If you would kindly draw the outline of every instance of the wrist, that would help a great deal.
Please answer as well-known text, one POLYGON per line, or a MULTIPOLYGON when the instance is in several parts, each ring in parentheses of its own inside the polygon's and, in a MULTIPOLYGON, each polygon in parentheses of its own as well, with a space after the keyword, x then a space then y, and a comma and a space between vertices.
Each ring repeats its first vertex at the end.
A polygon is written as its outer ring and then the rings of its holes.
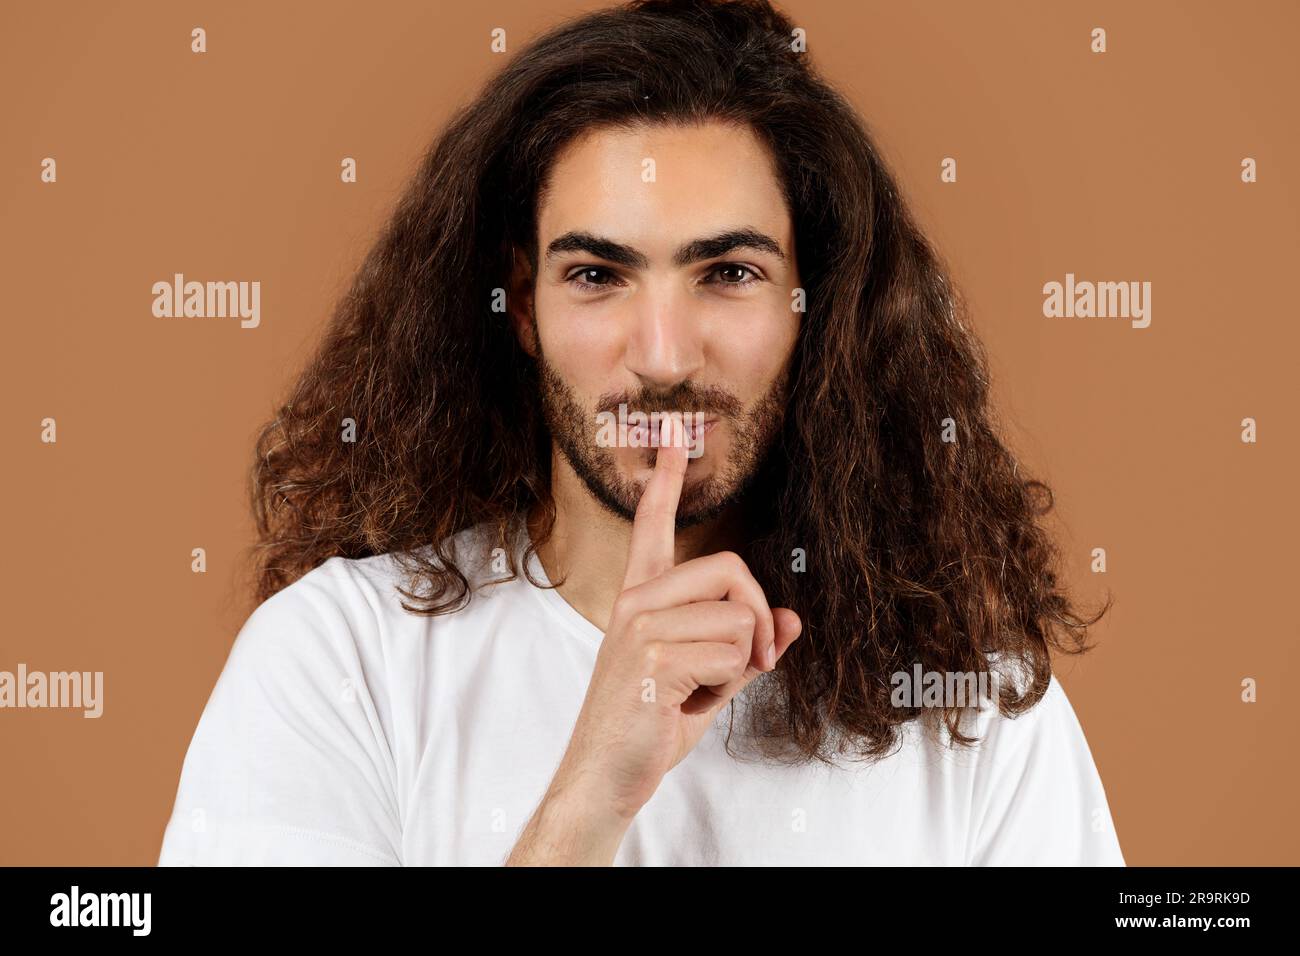
POLYGON ((573 776, 557 774, 507 861, 508 865, 610 866, 638 808, 621 806, 590 776, 573 776))

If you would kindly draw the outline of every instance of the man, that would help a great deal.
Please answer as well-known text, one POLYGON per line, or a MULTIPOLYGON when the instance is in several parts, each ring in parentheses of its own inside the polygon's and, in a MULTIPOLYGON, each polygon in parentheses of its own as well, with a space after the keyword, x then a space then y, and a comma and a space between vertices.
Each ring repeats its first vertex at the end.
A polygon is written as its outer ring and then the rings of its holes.
POLYGON ((1123 864, 1104 792, 1076 717, 1050 669, 1049 649, 1082 650, 1084 627, 1057 586, 1038 491, 992 430, 985 366, 936 257, 917 230, 860 122, 791 44, 793 25, 763 2, 660 1, 600 12, 560 27, 520 53, 438 140, 336 315, 319 353, 258 443, 253 501, 261 532, 257 607, 239 634, 188 752, 160 863, 495 864, 1123 864), (952 695, 953 676, 993 676, 995 691, 977 701, 952 695))

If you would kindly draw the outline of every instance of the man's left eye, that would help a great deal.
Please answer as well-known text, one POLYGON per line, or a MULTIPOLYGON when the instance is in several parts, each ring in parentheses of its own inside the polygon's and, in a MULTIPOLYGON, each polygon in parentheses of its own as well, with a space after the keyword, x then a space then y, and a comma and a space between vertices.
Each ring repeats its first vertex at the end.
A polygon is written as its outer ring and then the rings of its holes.
POLYGON ((717 276, 719 284, 734 285, 746 285, 758 279, 755 271, 744 265, 732 263, 724 263, 715 267, 711 274, 717 276))

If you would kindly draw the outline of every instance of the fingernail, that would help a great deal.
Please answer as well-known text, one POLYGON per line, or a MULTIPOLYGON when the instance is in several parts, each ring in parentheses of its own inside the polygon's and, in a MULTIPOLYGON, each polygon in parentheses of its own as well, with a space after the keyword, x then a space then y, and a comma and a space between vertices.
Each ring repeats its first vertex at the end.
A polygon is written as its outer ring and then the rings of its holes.
POLYGON ((764 654, 766 665, 766 669, 770 671, 775 668, 776 660, 775 643, 768 645, 764 654))

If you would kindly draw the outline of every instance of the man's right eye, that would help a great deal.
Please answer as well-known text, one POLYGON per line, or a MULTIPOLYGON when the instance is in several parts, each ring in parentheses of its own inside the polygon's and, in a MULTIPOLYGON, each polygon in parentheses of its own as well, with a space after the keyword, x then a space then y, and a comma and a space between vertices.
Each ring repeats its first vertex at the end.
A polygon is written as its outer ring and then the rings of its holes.
POLYGON ((581 290, 599 290, 615 284, 617 277, 609 270, 602 267, 584 267, 570 273, 565 280, 581 290))

